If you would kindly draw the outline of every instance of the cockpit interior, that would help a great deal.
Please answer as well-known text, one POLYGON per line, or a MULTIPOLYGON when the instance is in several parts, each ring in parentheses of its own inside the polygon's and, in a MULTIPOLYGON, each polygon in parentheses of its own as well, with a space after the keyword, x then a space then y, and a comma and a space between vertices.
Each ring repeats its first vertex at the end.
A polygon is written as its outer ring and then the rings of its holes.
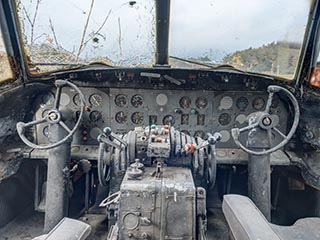
MULTIPOLYGON (((191 25, 203 18, 198 14, 201 9, 205 12, 206 4, 188 0, 191 6, 179 5, 172 0, 124 1, 109 4, 104 1, 84 1, 87 5, 71 0, 53 3, 47 0, 6 0, 0 2, 0 231, 0 240, 90 240, 157 239, 166 240, 281 239, 314 240, 320 238, 320 119, 320 68, 318 64, 320 10, 319 1, 302 1, 305 5, 288 7, 289 15, 279 25, 286 28, 285 42, 278 39, 258 37, 263 44, 252 42, 246 48, 240 40, 231 51, 213 43, 212 48, 228 52, 223 58, 214 50, 206 57, 193 55, 192 41, 179 38, 179 26, 185 26, 183 11, 196 14, 186 20, 188 26, 210 32, 207 36, 218 36, 220 22, 210 23, 217 32, 191 25), (176 50, 176 41, 181 45, 190 43, 190 50, 176 50), (143 41, 144 34, 154 38, 152 47, 143 41), (150 47, 152 64, 148 66, 145 53, 150 47), (151 14, 153 28, 149 29, 145 14, 151 14), (138 27, 139 36, 126 39, 138 27), (81 22, 81 32, 77 32, 76 22, 81 22), (69 47, 79 40, 80 47, 69 47), (133 22, 131 14, 141 22, 133 22), (113 39, 113 29, 118 37, 113 39), (64 12, 70 8, 70 16, 64 12), (134 48, 141 43, 143 48, 134 48)), ((278 25, 271 19, 258 18, 259 10, 274 11, 266 5, 241 7, 238 16, 232 4, 230 12, 239 17, 253 12, 252 17, 263 30, 262 21, 266 21, 265 32, 277 34, 278 25)), ((288 1, 271 1, 282 15, 287 5, 295 5, 288 1)), ((244 34, 229 37, 244 39, 246 20, 237 18, 244 34)), ((218 17, 220 4, 209 1, 207 7, 216 7, 218 17)), ((205 24, 212 18, 206 16, 205 24)))

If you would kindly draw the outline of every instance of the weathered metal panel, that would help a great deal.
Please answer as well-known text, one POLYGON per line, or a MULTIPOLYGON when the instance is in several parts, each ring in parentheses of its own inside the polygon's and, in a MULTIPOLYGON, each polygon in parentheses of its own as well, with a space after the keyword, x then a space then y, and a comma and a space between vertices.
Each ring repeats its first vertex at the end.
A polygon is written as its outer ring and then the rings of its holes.
POLYGON ((158 179, 155 175, 155 168, 145 168, 142 178, 131 180, 127 171, 121 186, 121 195, 119 207, 119 218, 118 222, 120 239, 138 238, 141 239, 195 239, 195 228, 196 224, 195 213, 196 192, 191 172, 190 170, 185 168, 168 167, 164 168, 158 179))

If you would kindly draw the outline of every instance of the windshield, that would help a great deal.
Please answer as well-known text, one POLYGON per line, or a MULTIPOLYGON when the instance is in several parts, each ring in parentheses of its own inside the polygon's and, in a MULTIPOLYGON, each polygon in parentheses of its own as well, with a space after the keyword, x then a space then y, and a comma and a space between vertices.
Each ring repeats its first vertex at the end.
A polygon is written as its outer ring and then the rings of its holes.
POLYGON ((154 21, 154 0, 135 1, 119 0, 115 1, 97 0, 84 0, 80 1, 74 0, 20 0, 17 4, 23 38, 26 50, 29 57, 32 70, 40 72, 64 68, 68 68, 76 66, 99 62, 114 66, 151 66, 154 61, 155 50, 154 43, 154 30, 155 26, 154 21))
MULTIPOLYGON (((298 0, 293 3, 289 0, 247 0, 243 1, 233 0, 200 0, 172 0, 171 4, 169 50, 171 67, 184 68, 202 68, 206 65, 218 66, 222 64, 228 64, 245 71, 267 74, 293 79, 298 63, 312 1, 308 0, 298 0), (195 64, 190 61, 204 63, 200 65, 195 64)), ((111 66, 128 67, 151 67, 155 62, 156 47, 155 42, 155 0, 132 1, 118 0, 84 0, 80 1, 72 0, 20 0, 17 5, 23 38, 31 69, 38 73, 55 70, 70 68, 97 62, 101 62, 111 66)))
MULTIPOLYGON (((300 0, 292 2, 291 0, 250 0, 240 1, 236 0, 220 1, 205 0, 197 1, 187 1, 192 4, 186 4, 186 0, 172 0, 170 51, 171 55, 192 60, 216 65, 227 64, 231 65, 241 70, 281 76, 289 79, 293 77, 297 66, 307 24, 308 17, 311 4, 311 0, 300 0)), ((186 67, 193 66, 192 64, 181 63, 181 61, 171 61, 173 65, 177 66, 181 65, 186 67)))
POLYGON ((7 53, 5 47, 2 34, 1 25, 0 27, 0 83, 13 78, 13 74, 11 69, 10 64, 7 53))

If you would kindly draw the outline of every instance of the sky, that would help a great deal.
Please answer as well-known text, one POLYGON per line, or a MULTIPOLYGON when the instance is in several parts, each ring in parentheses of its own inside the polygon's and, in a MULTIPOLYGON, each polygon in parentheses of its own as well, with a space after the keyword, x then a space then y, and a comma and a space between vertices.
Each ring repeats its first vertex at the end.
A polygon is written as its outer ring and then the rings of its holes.
MULTIPOLYGON (((31 33, 33 28, 33 42, 39 44, 44 43, 60 45, 67 50, 76 54, 80 53, 81 59, 89 59, 93 56, 106 56, 116 63, 124 65, 153 62, 155 49, 155 12, 153 0, 138 0, 134 1, 120 0, 94 0, 90 19, 86 31, 84 31, 92 0, 41 0, 36 17, 35 12, 37 0, 21 0, 20 9, 20 14, 24 31, 27 41, 31 42, 31 33), (32 28, 33 19, 35 19, 34 27, 32 28), (83 46, 79 49, 81 42, 83 46)), ((278 0, 171 0, 170 45, 169 50, 171 55, 185 58, 207 56, 215 61, 221 60, 224 55, 251 47, 258 47, 276 41, 301 42, 308 15, 310 0, 278 0)))

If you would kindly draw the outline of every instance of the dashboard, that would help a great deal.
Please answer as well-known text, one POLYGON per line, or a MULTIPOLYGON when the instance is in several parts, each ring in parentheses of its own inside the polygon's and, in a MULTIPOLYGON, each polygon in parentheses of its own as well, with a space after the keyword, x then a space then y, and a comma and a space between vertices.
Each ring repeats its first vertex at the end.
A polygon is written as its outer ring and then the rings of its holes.
MULTIPOLYGON (((177 129, 189 135, 204 138, 207 132, 213 133, 220 132, 222 136, 222 140, 217 145, 218 148, 224 148, 235 149, 237 148, 231 136, 230 131, 233 127, 241 127, 246 126, 246 119, 251 113, 264 110, 268 96, 267 92, 253 91, 231 91, 209 90, 170 90, 118 88, 90 87, 80 87, 81 90, 85 96, 89 111, 85 112, 83 120, 80 127, 77 131, 73 138, 73 144, 80 145, 98 145, 97 138, 103 128, 109 126, 116 134, 124 134, 133 129, 140 126, 145 127, 154 124, 170 124, 177 129)), ((60 102, 67 125, 72 128, 77 119, 79 112, 80 99, 73 89, 67 88, 63 88, 60 102)), ((276 96, 271 109, 274 120, 278 123, 278 127, 282 132, 286 133, 288 112, 285 102, 276 96)), ((37 97, 36 102, 36 119, 40 119, 52 106, 54 99, 54 92, 48 92, 37 97)), ((37 125, 35 137, 38 144, 47 143, 49 131, 47 124, 37 125)), ((273 136, 276 142, 282 140, 278 135, 273 136)))

